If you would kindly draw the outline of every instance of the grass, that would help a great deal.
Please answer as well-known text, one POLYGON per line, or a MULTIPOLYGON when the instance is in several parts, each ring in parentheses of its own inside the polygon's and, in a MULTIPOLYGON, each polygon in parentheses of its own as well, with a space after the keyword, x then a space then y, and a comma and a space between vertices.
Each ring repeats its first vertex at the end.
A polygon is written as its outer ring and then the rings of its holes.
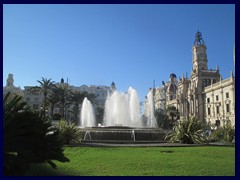
POLYGON ((204 146, 202 147, 110 147, 67 147, 64 151, 66 155, 70 159, 70 163, 64 163, 56 162, 58 166, 58 169, 52 169, 48 164, 32 165, 30 170, 27 175, 38 176, 49 176, 53 175, 66 176, 235 176, 235 147, 226 147, 204 146))

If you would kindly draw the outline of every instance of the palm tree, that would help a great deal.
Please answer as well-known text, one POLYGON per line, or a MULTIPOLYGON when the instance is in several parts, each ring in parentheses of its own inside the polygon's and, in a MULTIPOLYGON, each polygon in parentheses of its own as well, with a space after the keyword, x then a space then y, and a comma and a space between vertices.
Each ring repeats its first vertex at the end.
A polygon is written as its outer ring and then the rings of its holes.
POLYGON ((74 103, 74 107, 73 111, 75 124, 77 122, 78 116, 80 110, 79 109, 80 104, 83 102, 84 96, 82 92, 80 91, 72 91, 70 95, 70 101, 74 103))
POLYGON ((53 92, 50 94, 49 95, 47 98, 47 102, 49 103, 51 112, 51 116, 53 116, 53 113, 55 106, 59 101, 59 97, 55 92, 54 94, 54 89, 53 92))
POLYGON ((56 86, 54 90, 54 93, 58 96, 60 104, 61 112, 61 117, 65 119, 66 119, 66 115, 65 117, 66 114, 65 111, 66 113, 66 108, 68 104, 69 106, 69 100, 70 94, 72 90, 70 89, 68 84, 60 84, 56 86))
POLYGON ((33 92, 38 91, 40 91, 40 94, 43 94, 43 116, 45 119, 46 114, 47 98, 47 97, 49 93, 50 91, 51 93, 53 86, 54 88, 54 81, 52 81, 51 77, 50 79, 44 78, 42 76, 42 80, 40 81, 41 80, 36 81, 41 85, 39 86, 38 86, 31 88, 32 93, 33 92))

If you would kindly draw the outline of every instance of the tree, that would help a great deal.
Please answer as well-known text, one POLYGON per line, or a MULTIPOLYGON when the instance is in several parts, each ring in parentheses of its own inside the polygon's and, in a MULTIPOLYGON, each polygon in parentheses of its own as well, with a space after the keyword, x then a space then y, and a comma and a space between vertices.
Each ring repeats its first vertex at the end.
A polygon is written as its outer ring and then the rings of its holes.
POLYGON ((172 129, 173 125, 172 127, 172 124, 170 124, 169 119, 167 114, 160 109, 159 109, 155 111, 155 115, 157 123, 158 123, 158 127, 160 127, 164 129, 172 129))
POLYGON ((86 92, 87 91, 80 92, 82 91, 71 91, 69 98, 70 101, 74 103, 74 109, 73 111, 75 124, 78 119, 78 115, 80 114, 80 105, 82 105, 84 98, 87 97, 90 102, 96 105, 97 104, 96 102, 96 98, 94 94, 86 92))
POLYGON ((63 145, 60 138, 59 133, 50 123, 41 117, 40 117, 38 113, 34 113, 28 110, 24 110, 25 102, 22 102, 22 97, 16 95, 13 99, 9 99, 10 93, 8 93, 4 96, 3 105, 3 149, 4 171, 4 175, 24 175, 28 169, 31 163, 39 163, 48 162, 54 169, 57 165, 51 160, 57 160, 61 162, 66 162, 70 160, 63 155, 63 145))
POLYGON ((175 106, 168 106, 166 110, 167 115, 170 117, 170 122, 169 123, 171 127, 173 127, 177 120, 179 115, 179 113, 176 108, 175 106))
POLYGON ((104 113, 104 108, 98 107, 97 108, 96 119, 97 123, 103 124, 101 123, 103 123, 104 113))
POLYGON ((50 91, 51 93, 53 86, 54 88, 54 81, 52 81, 51 77, 50 79, 44 78, 42 76, 42 80, 40 81, 41 80, 36 81, 41 85, 39 86, 38 86, 31 88, 31 92, 41 91, 40 92, 40 94, 43 94, 43 116, 45 119, 46 115, 46 111, 47 101, 47 96, 49 93, 50 91))
POLYGON ((72 90, 70 89, 68 84, 60 84, 56 86, 55 87, 53 91, 56 95, 57 97, 58 95, 61 111, 61 117, 65 119, 66 119, 66 108, 68 104, 69 106, 69 102, 70 94, 72 90))
POLYGON ((70 101, 74 103, 74 107, 73 111, 74 117, 74 121, 77 125, 78 116, 80 113, 80 104, 82 104, 84 98, 84 94, 82 92, 78 91, 72 91, 70 94, 70 101))
POLYGON ((47 102, 49 103, 51 112, 51 116, 53 117, 53 112, 56 105, 59 101, 59 96, 55 93, 51 92, 47 98, 47 102))

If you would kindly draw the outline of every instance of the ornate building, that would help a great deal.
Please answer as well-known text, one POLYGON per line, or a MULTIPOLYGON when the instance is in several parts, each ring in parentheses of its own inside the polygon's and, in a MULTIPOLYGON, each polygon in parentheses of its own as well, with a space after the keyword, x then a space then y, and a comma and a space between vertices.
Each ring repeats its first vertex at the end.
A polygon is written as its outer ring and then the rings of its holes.
POLYGON ((218 66, 213 70, 208 68, 207 48, 202 37, 201 33, 198 31, 195 36, 195 40, 192 49, 192 63, 193 65, 190 78, 184 77, 184 74, 177 82, 176 75, 172 73, 170 76, 170 80, 167 85, 164 83, 162 88, 167 87, 165 92, 166 94, 165 99, 160 99, 156 96, 154 96, 155 105, 159 101, 165 102, 166 106, 175 106, 177 110, 180 114, 180 120, 188 116, 196 117, 204 123, 210 123, 218 125, 223 125, 227 120, 231 121, 232 125, 235 125, 235 79, 232 74, 229 79, 222 81, 218 66), (215 96, 219 100, 214 100, 213 96, 215 96))
POLYGON ((8 77, 6 82, 6 86, 4 87, 3 88, 3 95, 4 95, 9 92, 13 94, 16 94, 21 96, 25 95, 23 94, 23 90, 19 87, 15 87, 14 85, 14 81, 13 74, 8 74, 8 77))
POLYGON ((207 87, 205 87, 204 92, 206 98, 205 99, 205 115, 206 121, 212 124, 215 124, 219 126, 225 125, 227 123, 231 122, 231 125, 235 125, 235 79, 233 75, 233 73, 231 73, 230 78, 224 80, 220 79, 220 81, 207 87))
POLYGON ((176 102, 180 113, 180 117, 184 117, 188 115, 198 117, 199 120, 205 122, 204 107, 205 109, 205 99, 204 88, 210 85, 219 81, 220 79, 219 69, 217 65, 216 70, 208 69, 207 49, 202 37, 201 33, 198 31, 195 37, 194 44, 192 48, 192 59, 193 67, 191 73, 191 75, 189 79, 183 77, 183 78, 179 80, 176 102))

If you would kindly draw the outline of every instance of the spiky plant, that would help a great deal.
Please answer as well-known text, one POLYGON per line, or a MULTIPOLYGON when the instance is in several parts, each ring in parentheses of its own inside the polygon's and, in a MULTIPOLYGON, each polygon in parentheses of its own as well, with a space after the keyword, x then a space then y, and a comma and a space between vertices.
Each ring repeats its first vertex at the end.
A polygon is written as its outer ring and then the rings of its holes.
POLYGON ((197 121, 197 119, 195 118, 187 118, 185 119, 174 126, 174 130, 170 132, 166 135, 165 140, 167 140, 170 142, 178 142, 186 144, 199 144, 205 142, 206 140, 205 136, 203 132, 203 128, 201 122, 197 121))
POLYGON ((232 142, 234 140, 235 136, 235 127, 231 125, 231 123, 230 122, 225 125, 214 130, 213 131, 211 134, 211 138, 214 140, 219 141, 232 142))
POLYGON ((77 126, 73 123, 68 123, 64 120, 62 119, 59 123, 59 131, 65 145, 66 143, 66 145, 80 143, 81 141, 81 134, 77 126))
POLYGON ((10 93, 5 95, 3 103, 3 149, 4 171, 4 175, 24 175, 28 169, 31 163, 41 163, 45 162, 49 163, 52 167, 56 167, 52 160, 57 160, 61 162, 65 162, 70 161, 64 155, 61 141, 57 131, 51 124, 43 119, 36 113, 26 110, 24 110, 25 102, 22 102, 22 97, 16 95, 11 99, 9 99, 10 93))

